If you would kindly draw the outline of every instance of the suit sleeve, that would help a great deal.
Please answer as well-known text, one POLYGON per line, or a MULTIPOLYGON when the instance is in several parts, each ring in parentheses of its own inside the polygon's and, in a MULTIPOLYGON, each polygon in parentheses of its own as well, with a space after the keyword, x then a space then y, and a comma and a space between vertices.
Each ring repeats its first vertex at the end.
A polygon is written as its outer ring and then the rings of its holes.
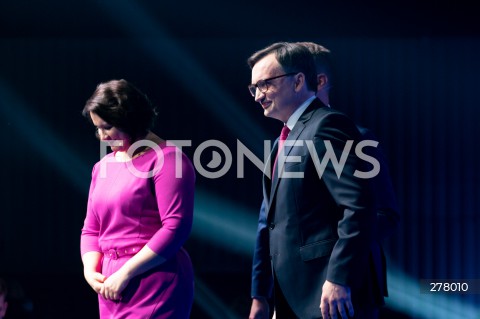
POLYGON ((252 267, 251 297, 262 297, 269 298, 272 296, 273 282, 273 277, 271 267, 269 248, 268 230, 266 220, 265 201, 263 201, 260 209, 256 242, 254 252, 252 267))
POLYGON ((335 216, 337 228, 338 239, 330 256, 327 272, 327 280, 335 283, 352 287, 359 287, 369 267, 370 243, 376 239, 376 219, 375 204, 370 184, 368 180, 354 176, 356 170, 363 171, 363 162, 355 155, 355 147, 361 138, 359 131, 349 118, 339 113, 330 113, 321 120, 314 141, 319 158, 323 159, 327 152, 325 141, 330 142, 337 159, 341 158, 343 152, 348 141, 353 141, 353 145, 348 154, 340 176, 331 162, 325 167, 322 179, 338 209, 339 216, 335 216))

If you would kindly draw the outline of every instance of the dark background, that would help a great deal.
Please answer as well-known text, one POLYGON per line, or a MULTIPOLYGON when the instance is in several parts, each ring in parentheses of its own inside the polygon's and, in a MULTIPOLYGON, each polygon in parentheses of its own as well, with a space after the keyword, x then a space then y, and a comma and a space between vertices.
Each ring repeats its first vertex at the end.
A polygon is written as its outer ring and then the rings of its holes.
MULTIPOLYGON (((475 281, 480 279, 479 190, 478 94, 480 85, 480 32, 477 9, 463 2, 406 1, 380 2, 367 1, 263 2, 233 1, 85 1, 1 1, 0 6, 0 132, 1 142, 0 275, 6 278, 10 287, 10 308, 6 318, 98 318, 96 296, 83 279, 79 248, 79 237, 84 218, 91 167, 99 158, 99 148, 91 127, 81 115, 81 110, 98 83, 123 77, 140 87, 161 110, 154 132, 166 139, 193 141, 184 151, 192 158, 198 145, 207 140, 219 140, 231 150, 234 162, 228 173, 216 180, 197 174, 197 196, 194 229, 187 245, 195 267, 197 283, 196 298, 191 318, 247 318, 249 310, 249 276, 257 213, 261 199, 261 171, 247 159, 244 178, 237 178, 237 139, 262 159, 264 140, 274 140, 281 127, 279 122, 265 117, 246 89, 251 75, 245 61, 251 53, 275 41, 313 41, 323 44, 334 53, 335 72, 332 106, 350 115, 356 122, 373 130, 386 154, 402 214, 401 228, 384 245, 388 256, 390 293, 382 318, 479 318, 479 295, 474 293, 475 281), (468 282, 471 290, 466 294, 420 293, 420 279, 468 282)), ((202 153, 202 163, 208 163, 209 150, 202 153)))

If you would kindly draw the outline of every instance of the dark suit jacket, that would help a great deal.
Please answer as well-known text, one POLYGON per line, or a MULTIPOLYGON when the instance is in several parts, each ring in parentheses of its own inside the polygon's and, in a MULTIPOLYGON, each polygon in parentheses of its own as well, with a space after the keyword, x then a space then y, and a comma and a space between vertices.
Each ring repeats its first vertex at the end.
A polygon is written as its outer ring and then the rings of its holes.
MULTIPOLYGON (((316 98, 300 118, 288 137, 284 152, 290 159, 284 166, 286 172, 303 172, 303 178, 279 178, 275 172, 271 179, 264 177, 264 198, 260 213, 252 275, 252 296, 271 297, 273 270, 284 295, 299 318, 321 318, 319 306, 324 280, 351 287, 354 306, 361 307, 382 304, 386 292, 384 280, 384 261, 378 239, 376 203, 372 192, 371 181, 353 176, 356 171, 369 171, 368 164, 355 155, 355 146, 362 138, 354 123, 343 114, 325 106, 316 98), (337 167, 337 172, 331 162, 323 169, 320 164, 328 150, 324 141, 329 141, 338 160, 348 140, 354 141, 342 170, 337 167), (297 141, 297 146, 288 146, 288 141, 297 141), (314 162, 317 156, 317 168, 314 162)), ((276 155, 276 146, 272 153, 276 155)))

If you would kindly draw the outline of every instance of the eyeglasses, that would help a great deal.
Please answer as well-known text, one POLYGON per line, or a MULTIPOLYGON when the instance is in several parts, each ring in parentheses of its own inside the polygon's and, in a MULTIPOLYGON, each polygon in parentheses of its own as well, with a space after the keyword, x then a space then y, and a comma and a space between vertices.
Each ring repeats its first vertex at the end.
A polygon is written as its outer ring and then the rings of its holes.
POLYGON ((287 76, 289 76, 297 74, 299 72, 292 72, 290 73, 289 73, 273 77, 267 79, 259 80, 256 84, 252 84, 248 85, 248 88, 252 96, 255 97, 257 87, 259 89, 261 93, 265 93, 268 89, 268 82, 275 79, 287 76))

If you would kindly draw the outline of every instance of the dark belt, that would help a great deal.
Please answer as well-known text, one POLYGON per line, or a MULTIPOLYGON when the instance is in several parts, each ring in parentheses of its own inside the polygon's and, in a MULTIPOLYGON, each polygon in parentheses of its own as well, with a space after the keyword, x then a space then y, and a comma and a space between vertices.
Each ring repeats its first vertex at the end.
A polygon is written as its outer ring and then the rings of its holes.
POLYGON ((115 260, 121 257, 128 256, 132 256, 134 255, 144 247, 142 246, 137 245, 135 246, 131 246, 123 248, 114 248, 103 251, 104 256, 115 260))

